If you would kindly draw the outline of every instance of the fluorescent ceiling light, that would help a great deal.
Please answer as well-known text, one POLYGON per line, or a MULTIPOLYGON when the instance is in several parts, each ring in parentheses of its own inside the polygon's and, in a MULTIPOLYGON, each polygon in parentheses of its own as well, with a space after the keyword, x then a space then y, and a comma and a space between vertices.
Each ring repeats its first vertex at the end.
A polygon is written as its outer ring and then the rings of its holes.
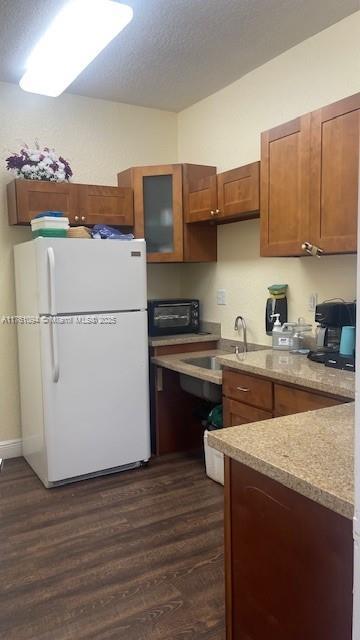
POLYGON ((48 29, 39 41, 31 53, 26 65, 26 71, 19 83, 22 90, 54 97, 59 96, 73 81, 81 72, 131 20, 133 16, 133 11, 131 7, 111 0, 69 0, 55 18, 48 29))

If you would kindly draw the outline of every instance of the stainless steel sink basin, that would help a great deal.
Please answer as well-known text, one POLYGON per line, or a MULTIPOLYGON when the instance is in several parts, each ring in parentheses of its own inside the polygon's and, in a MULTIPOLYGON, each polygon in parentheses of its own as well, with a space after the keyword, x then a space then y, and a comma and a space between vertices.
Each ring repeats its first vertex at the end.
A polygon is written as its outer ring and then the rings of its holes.
POLYGON ((216 356, 203 356, 201 357, 197 357, 184 360, 185 363, 211 370, 221 370, 221 366, 218 362, 216 356))
MULTIPOLYGON (((180 373, 180 385, 183 390, 202 399, 215 403, 221 402, 222 396, 222 388, 221 384, 216 384, 212 382, 194 377, 188 374, 180 373)), ((195 357, 184 359, 184 363, 205 369, 215 371, 221 371, 221 366, 217 361, 216 356, 198 356, 200 357, 195 357)))

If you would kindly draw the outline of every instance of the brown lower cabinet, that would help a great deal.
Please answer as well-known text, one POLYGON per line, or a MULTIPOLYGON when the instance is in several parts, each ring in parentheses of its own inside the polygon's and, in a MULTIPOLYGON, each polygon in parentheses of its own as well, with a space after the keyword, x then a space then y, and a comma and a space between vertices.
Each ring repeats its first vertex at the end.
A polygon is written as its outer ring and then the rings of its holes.
MULTIPOLYGON (((261 377, 225 368, 223 372, 223 421, 224 427, 236 426, 301 412, 324 408, 347 402, 346 399, 310 391, 293 386, 280 384, 261 377)), ((203 431, 196 413, 200 400, 180 388, 179 373, 152 364, 150 368, 152 450, 155 455, 159 455, 201 448, 203 431)), ((215 349, 218 343, 210 341, 180 345, 167 345, 150 348, 150 357, 215 349)))
POLYGON ((289 385, 281 384, 265 378, 225 368, 223 372, 223 416, 224 428, 268 419, 274 417, 278 417, 330 407, 350 401, 342 398, 289 385))
POLYGON ((225 426, 228 427, 240 425, 269 419, 273 417, 271 412, 256 408, 239 401, 224 397, 223 398, 223 421, 225 426))
POLYGON ((225 551, 227 640, 351 640, 352 624, 353 551, 352 521, 293 491, 265 476, 231 459, 225 458, 225 551))
POLYGON ((308 391, 290 387, 278 384, 274 384, 274 411, 277 416, 282 416, 325 408, 340 404, 345 401, 308 391))

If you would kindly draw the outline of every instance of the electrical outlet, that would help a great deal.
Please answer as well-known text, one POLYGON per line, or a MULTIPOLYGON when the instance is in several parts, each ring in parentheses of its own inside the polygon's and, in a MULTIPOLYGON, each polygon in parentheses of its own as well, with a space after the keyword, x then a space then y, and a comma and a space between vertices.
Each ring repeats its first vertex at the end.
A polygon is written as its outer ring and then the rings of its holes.
POLYGON ((217 305, 226 305, 226 290, 224 289, 218 289, 216 293, 216 299, 217 305))
POLYGON ((315 310, 318 300, 318 294, 316 293, 312 293, 309 295, 308 302, 308 311, 316 312, 315 311, 315 310))

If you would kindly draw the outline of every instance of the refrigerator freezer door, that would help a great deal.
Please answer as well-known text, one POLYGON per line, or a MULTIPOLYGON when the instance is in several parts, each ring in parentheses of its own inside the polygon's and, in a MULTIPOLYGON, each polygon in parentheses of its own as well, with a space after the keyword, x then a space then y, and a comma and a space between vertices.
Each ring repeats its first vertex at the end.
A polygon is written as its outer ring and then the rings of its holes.
POLYGON ((65 316, 57 319, 62 324, 42 324, 42 362, 44 398, 44 427, 47 452, 48 482, 54 482, 148 459, 150 455, 148 355, 147 346, 147 317, 144 311, 113 314, 114 323, 101 322, 101 316, 97 316, 98 323, 88 322, 87 316, 65 316))
POLYGON ((142 309, 147 309, 146 281, 146 249, 144 240, 125 241, 113 240, 97 240, 50 238, 39 238, 34 241, 38 275, 38 300, 39 314, 67 314, 142 309))

